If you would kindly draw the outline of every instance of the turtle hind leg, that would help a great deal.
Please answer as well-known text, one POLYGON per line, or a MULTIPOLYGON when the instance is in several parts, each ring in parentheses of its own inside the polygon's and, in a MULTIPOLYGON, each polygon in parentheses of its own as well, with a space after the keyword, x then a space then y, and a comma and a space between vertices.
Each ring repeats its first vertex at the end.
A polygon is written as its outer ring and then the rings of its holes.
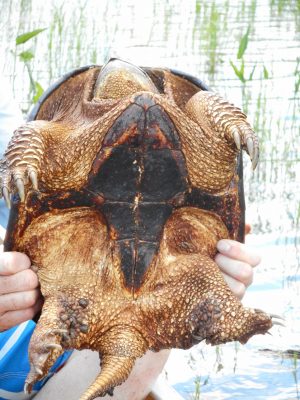
POLYGON ((56 360, 66 349, 75 348, 79 349, 86 346, 90 336, 89 311, 90 305, 88 299, 81 297, 76 297, 66 293, 58 292, 46 299, 43 308, 41 316, 31 338, 29 348, 30 371, 26 381, 25 392, 30 392, 34 383, 46 376, 49 370, 56 360))
MULTIPOLYGON (((31 371, 27 379, 27 390, 30 391, 34 383, 45 375, 63 349, 74 348, 80 349, 87 346, 95 329, 96 323, 92 318, 93 310, 97 301, 103 294, 102 282, 101 277, 105 276, 106 282, 110 277, 104 262, 98 260, 108 260, 109 243, 107 243, 107 228, 101 216, 94 210, 83 207, 78 207, 73 209, 57 210, 42 215, 34 220, 26 230, 19 242, 19 251, 26 252, 38 267, 38 273, 42 294, 45 300, 41 315, 31 339, 29 353, 31 371)), ((99 330, 103 329, 100 324, 99 330)))
POLYGON ((236 298, 227 285, 214 259, 216 252, 216 244, 219 239, 229 237, 225 227, 219 217, 209 212, 191 207, 182 207, 174 212, 165 225, 160 251, 155 267, 149 274, 152 273, 144 287, 140 300, 141 306, 145 308, 145 336, 149 341, 153 340, 151 347, 156 350, 166 347, 190 348, 197 341, 206 340, 207 343, 216 344, 237 340, 244 343, 254 334, 266 333, 272 327, 272 317, 260 311, 244 308, 240 301, 236 298))

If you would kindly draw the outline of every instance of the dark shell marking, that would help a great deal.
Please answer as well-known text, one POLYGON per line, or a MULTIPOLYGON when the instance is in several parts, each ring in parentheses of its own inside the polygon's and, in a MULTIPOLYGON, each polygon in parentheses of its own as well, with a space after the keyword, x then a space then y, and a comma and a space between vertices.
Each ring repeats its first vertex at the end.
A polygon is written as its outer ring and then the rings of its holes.
POLYGON ((110 236, 118 242, 121 254, 121 268, 124 274, 126 286, 131 289, 138 289, 143 281, 145 273, 158 249, 160 236, 166 221, 172 212, 176 198, 184 195, 187 189, 187 174, 184 157, 181 150, 179 136, 174 125, 168 116, 152 99, 148 94, 137 96, 134 103, 121 114, 105 136, 101 150, 94 161, 87 190, 99 195, 104 201, 100 208, 105 216, 110 227, 110 236))

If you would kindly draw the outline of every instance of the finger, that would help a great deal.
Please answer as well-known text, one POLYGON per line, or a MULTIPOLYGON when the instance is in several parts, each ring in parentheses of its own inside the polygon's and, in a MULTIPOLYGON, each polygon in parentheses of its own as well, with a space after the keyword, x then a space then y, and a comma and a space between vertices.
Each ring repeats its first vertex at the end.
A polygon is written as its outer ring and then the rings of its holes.
POLYGON ((228 256, 230 258, 244 262, 251 265, 253 267, 257 266, 261 262, 261 258, 257 251, 250 248, 246 245, 232 240, 226 239, 222 239, 217 243, 217 247, 218 251, 224 255, 228 256))
POLYGON ((18 292, 27 291, 35 289, 39 287, 39 283, 37 275, 30 269, 26 269, 17 273, 13 275, 7 276, 0 276, 0 295, 18 292))
POLYGON ((247 234, 251 233, 251 225, 246 223, 245 226, 245 235, 249 235, 247 234))
POLYGON ((22 292, 11 293, 0 296, 0 315, 6 313, 4 312, 22 310, 33 307, 41 296, 39 289, 22 292))
POLYGON ((17 252, 3 252, 5 253, 0 253, 0 275, 6 276, 7 275, 11 275, 24 270, 30 268, 31 263, 30 260, 25 254, 17 252))
POLYGON ((246 286, 241 282, 236 280, 230 276, 224 273, 222 273, 224 279, 233 293, 237 298, 241 300, 242 299, 244 295, 246 290, 246 286))
POLYGON ((41 298, 39 298, 36 304, 33 306, 29 308, 22 310, 13 311, 9 311, 3 314, 0 318, 0 332, 11 328, 12 327, 17 325, 28 320, 32 320, 34 317, 41 309, 43 302, 41 298))
POLYGON ((251 266, 247 263, 232 259, 219 253, 216 257, 215 260, 222 272, 223 272, 232 278, 240 282, 247 287, 253 282, 253 270, 251 266))

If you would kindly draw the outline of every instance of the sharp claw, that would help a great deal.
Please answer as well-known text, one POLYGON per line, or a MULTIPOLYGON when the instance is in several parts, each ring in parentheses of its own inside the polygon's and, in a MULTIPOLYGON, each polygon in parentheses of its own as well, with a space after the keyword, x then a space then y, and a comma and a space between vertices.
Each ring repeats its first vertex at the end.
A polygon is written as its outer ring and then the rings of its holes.
POLYGON ((233 138, 235 142, 237 149, 239 150, 241 149, 241 145, 240 134, 239 135, 238 131, 235 130, 233 133, 233 138))
POLYGON ((25 198, 25 189, 23 179, 19 178, 17 178, 15 182, 16 186, 18 190, 18 193, 22 202, 24 202, 25 198))
POLYGON ((4 198, 7 206, 10 210, 11 207, 11 204, 10 195, 9 191, 7 187, 3 187, 2 192, 4 198))
POLYGON ((109 388, 106 392, 106 394, 110 395, 108 396, 113 396, 114 392, 113 394, 114 390, 114 388, 109 388))
POLYGON ((193 334, 192 333, 192 337, 196 340, 200 342, 203 340, 205 339, 197 335, 193 334))
POLYGON ((63 335, 64 334, 68 334, 68 330, 64 329, 54 329, 56 330, 52 330, 51 333, 55 334, 59 334, 63 335))
POLYGON ((36 171, 32 170, 29 173, 29 177, 33 187, 36 190, 38 190, 38 182, 37 175, 36 171))
POLYGON ((35 370, 38 375, 42 376, 43 374, 42 368, 41 370, 39 367, 35 367, 35 370))
POLYGON ((284 317, 283 319, 281 316, 274 314, 269 314, 269 315, 272 320, 273 325, 279 325, 277 326, 287 327, 281 322, 276 320, 278 319, 282 321, 284 321, 284 317))
POLYGON ((280 316, 276 314, 270 314, 268 315, 272 318, 275 318, 280 319, 284 321, 284 320, 285 319, 280 316))
POLYGON ((254 171, 256 167, 258 162, 259 154, 258 150, 256 147, 254 150, 254 154, 252 160, 252 168, 254 171))
POLYGON ((26 394, 30 394, 31 392, 31 385, 30 384, 26 382, 24 386, 24 391, 26 394))
POLYGON ((36 375, 37 375, 41 377, 44 375, 42 370, 41 368, 34 365, 29 374, 24 385, 24 391, 26 394, 30 394, 32 392, 32 388, 34 383, 36 379, 36 375))
POLYGON ((49 343, 51 344, 47 344, 46 347, 45 345, 46 349, 56 349, 60 351, 62 351, 62 346, 58 344, 54 343, 49 343))
POLYGON ((252 138, 248 138, 246 144, 247 146, 247 150, 251 160, 253 160, 254 152, 254 147, 252 138))
POLYGON ((278 321, 273 321, 272 319, 272 324, 274 325, 283 326, 281 327, 286 327, 284 324, 278 321))

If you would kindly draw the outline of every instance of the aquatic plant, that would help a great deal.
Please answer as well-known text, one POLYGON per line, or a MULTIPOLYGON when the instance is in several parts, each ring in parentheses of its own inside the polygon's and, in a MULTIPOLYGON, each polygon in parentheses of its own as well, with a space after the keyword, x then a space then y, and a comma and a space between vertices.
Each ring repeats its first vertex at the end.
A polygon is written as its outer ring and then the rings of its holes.
POLYGON ((192 397, 192 400, 200 400, 201 392, 201 377, 199 376, 197 376, 194 381, 195 389, 194 388, 194 393, 192 397))
POLYGON ((244 84, 248 81, 252 81, 255 69, 256 69, 256 63, 253 67, 248 76, 248 78, 246 78, 245 73, 245 67, 244 54, 248 46, 250 32, 252 27, 248 26, 246 33, 243 35, 240 41, 238 50, 237 55, 237 60, 241 60, 240 65, 241 66, 237 66, 232 60, 230 60, 230 64, 239 80, 244 84))
MULTIPOLYGON (((33 47, 31 47, 26 49, 19 53, 15 52, 19 60, 24 63, 29 77, 30 84, 28 97, 30 102, 35 104, 44 91, 40 83, 34 79, 31 64, 32 59, 35 57, 35 51, 33 47)), ((28 32, 27 32, 17 36, 15 41, 16 47, 22 45, 26 43, 48 28, 41 28, 28 32)))
POLYGON ((293 368, 292 373, 295 383, 296 390, 297 400, 299 400, 300 398, 299 386, 297 373, 298 371, 298 359, 299 355, 298 352, 294 351, 293 356, 293 368))

